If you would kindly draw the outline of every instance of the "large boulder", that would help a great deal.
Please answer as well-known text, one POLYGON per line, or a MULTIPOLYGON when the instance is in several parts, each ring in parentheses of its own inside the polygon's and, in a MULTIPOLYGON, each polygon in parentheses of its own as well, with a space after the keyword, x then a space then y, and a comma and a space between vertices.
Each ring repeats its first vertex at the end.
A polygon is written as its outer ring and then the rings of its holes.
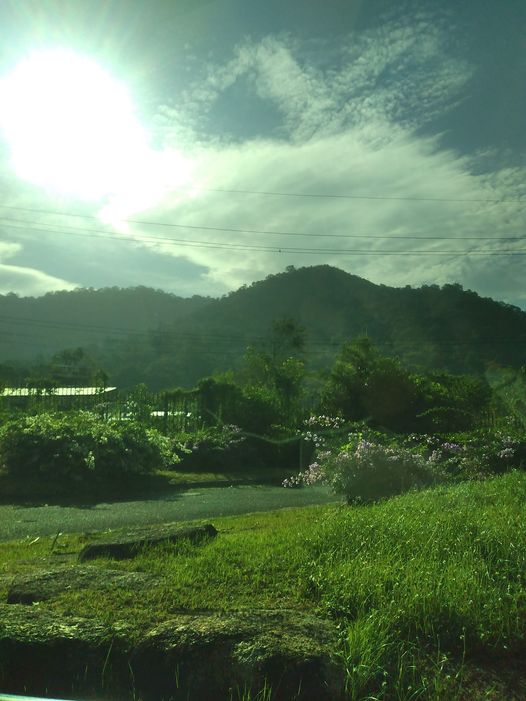
POLYGON ((270 689, 272 701, 336 701, 342 698, 343 680, 342 670, 334 655, 337 643, 336 631, 329 622, 293 611, 210 612, 178 615, 150 631, 140 631, 127 624, 108 624, 97 620, 65 617, 36 606, 5 605, 0 605, 0 689, 5 693, 72 698, 140 698, 146 701, 185 701, 190 698, 201 701, 228 701, 270 689))
POLYGON ((111 590, 117 588, 124 588, 128 590, 137 591, 145 590, 161 583, 161 579, 151 575, 135 572, 125 572, 88 566, 76 566, 74 567, 62 568, 30 575, 19 575, 11 583, 8 589, 7 603, 14 604, 30 604, 55 598, 64 592, 77 591, 82 589, 111 590))
POLYGON ((178 616, 147 634, 134 651, 131 662, 137 686, 144 701, 157 701, 161 699, 198 699, 202 701, 216 701, 237 698, 250 691, 255 698, 259 692, 265 698, 264 689, 272 689, 271 701, 336 701, 342 697, 343 681, 341 668, 335 657, 337 638, 335 629, 331 623, 294 611, 244 611, 240 612, 212 612, 178 616))
POLYGON ((4 693, 23 694, 48 697, 81 698, 90 695, 99 695, 107 690, 124 689, 131 686, 130 671, 126 664, 132 627, 123 624, 112 626, 101 621, 63 616, 35 606, 0 605, 0 688, 4 693))
POLYGON ((196 526, 187 526, 161 525, 144 529, 136 529, 119 533, 112 537, 96 541, 85 546, 79 554, 79 561, 82 562, 101 557, 111 557, 115 559, 125 559, 134 557, 141 549, 167 543, 173 543, 186 539, 196 543, 217 536, 217 529, 211 524, 196 526))

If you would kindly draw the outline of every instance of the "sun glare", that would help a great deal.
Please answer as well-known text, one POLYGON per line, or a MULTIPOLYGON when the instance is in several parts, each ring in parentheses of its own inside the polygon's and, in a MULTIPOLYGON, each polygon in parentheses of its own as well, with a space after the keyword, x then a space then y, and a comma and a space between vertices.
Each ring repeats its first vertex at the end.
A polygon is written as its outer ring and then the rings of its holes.
POLYGON ((141 188, 140 183, 148 180, 150 192, 156 185, 151 181, 157 155, 149 146, 147 133, 138 121, 133 103, 126 89, 93 60, 69 51, 57 50, 32 55, 16 67, 13 72, 0 81, 0 125, 11 151, 13 167, 19 177, 53 191, 90 200, 113 196, 126 200, 126 192, 135 197, 141 188))

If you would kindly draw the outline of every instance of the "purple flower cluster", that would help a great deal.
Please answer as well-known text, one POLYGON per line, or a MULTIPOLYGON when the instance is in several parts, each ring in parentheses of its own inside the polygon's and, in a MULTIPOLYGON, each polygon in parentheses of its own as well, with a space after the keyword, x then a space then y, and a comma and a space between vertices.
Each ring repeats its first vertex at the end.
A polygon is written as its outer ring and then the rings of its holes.
POLYGON ((328 451, 318 452, 316 461, 311 464, 307 470, 284 481, 283 486, 287 487, 306 486, 322 483, 330 485, 335 491, 360 498, 361 485, 369 480, 368 475, 378 474, 383 475, 387 478, 394 473, 405 473, 409 476, 425 469, 426 461, 422 457, 404 449, 386 446, 361 438, 355 445, 349 444, 336 451, 328 451))
POLYGON ((337 429, 342 427, 345 421, 342 417, 335 416, 321 415, 312 415, 302 423, 306 428, 322 428, 337 429))
POLYGON ((325 482, 325 475, 321 466, 318 462, 314 462, 303 472, 284 480, 282 484, 285 487, 290 487, 307 486, 325 482))
POLYGON ((460 444, 449 442, 445 442, 441 445, 441 449, 448 452, 453 453, 457 453, 461 452, 463 448, 460 444))

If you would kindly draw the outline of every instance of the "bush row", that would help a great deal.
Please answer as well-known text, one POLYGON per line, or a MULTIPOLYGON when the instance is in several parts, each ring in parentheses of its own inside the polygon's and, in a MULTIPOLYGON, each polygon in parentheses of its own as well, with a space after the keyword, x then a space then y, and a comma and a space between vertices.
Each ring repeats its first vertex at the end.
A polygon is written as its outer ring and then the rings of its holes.
POLYGON ((285 481, 284 486, 295 486, 322 483, 329 485, 335 492, 345 495, 349 502, 368 502, 440 482, 452 482, 470 479, 478 479, 504 473, 512 468, 522 468, 526 466, 526 436, 523 431, 509 426, 504 429, 486 429, 463 433, 439 435, 413 434, 406 436, 377 432, 362 426, 351 427, 345 442, 326 438, 328 417, 310 417, 304 434, 316 448, 315 458, 307 470, 285 481))
POLYGON ((64 413, 43 413, 32 416, 25 416, 9 421, 0 428, 0 464, 7 473, 18 479, 35 479, 68 482, 92 482, 112 480, 127 475, 145 474, 162 467, 167 467, 178 461, 177 455, 173 452, 170 440, 154 429, 145 427, 134 421, 107 422, 86 411, 64 413))

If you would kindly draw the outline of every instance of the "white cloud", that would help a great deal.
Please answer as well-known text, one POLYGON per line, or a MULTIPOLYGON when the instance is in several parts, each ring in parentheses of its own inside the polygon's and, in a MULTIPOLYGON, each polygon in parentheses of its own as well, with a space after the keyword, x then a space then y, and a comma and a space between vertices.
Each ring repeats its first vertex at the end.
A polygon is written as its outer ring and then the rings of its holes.
POLYGON ((519 229, 521 212, 519 205, 497 205, 492 203, 441 201, 449 199, 494 199, 510 193, 510 186, 519 184, 520 171, 475 176, 470 171, 470 160, 440 149, 437 140, 415 137, 410 133, 391 129, 387 123, 376 123, 299 144, 260 140, 238 145, 203 148, 194 154, 197 177, 209 188, 331 194, 380 195, 399 199, 376 200, 372 199, 269 197, 257 195, 200 191, 191 198, 167 200, 154 217, 171 224, 304 233, 306 237, 265 235, 176 228, 161 232, 145 226, 133 227, 137 235, 161 235, 195 242, 196 246, 150 244, 168 254, 185 255, 194 262, 210 267, 210 278, 231 288, 282 269, 288 264, 309 265, 320 262, 333 264, 370 279, 388 284, 411 284, 462 279, 466 266, 486 265, 483 258, 458 255, 467 249, 504 247, 502 243, 461 240, 470 236, 493 236, 519 229), (430 251, 430 256, 396 255, 416 250, 430 251), (285 252, 286 248, 323 249, 316 252, 285 252), (425 240, 403 240, 397 236, 418 235, 425 240), (440 250, 453 251, 453 255, 444 257, 435 255, 440 250), (452 240, 436 241, 432 236, 448 236, 452 240), (257 248, 282 248, 282 253, 257 248), (380 255, 359 255, 358 250, 380 255), (228 250, 208 246, 232 246, 228 250))
POLYGON ((0 260, 2 260, 11 257, 20 251, 21 246, 17 243, 4 241, 4 242, 0 241, 0 260))
MULTIPOLYGON (((350 34, 346 40, 334 47, 327 40, 314 47, 307 47, 291 37, 268 37, 259 43, 245 42, 235 49, 234 57, 223 65, 209 64, 204 77, 182 95, 184 110, 198 131, 206 124, 206 116, 222 93, 242 77, 248 77, 255 94, 274 103, 283 115, 283 132, 291 139, 299 141, 340 131, 345 128, 372 120, 384 120, 414 129, 456 105, 463 97, 462 92, 474 71, 463 59, 448 55, 445 48, 449 28, 440 17, 422 14, 409 23, 404 19, 391 20, 374 29, 350 34)), ((181 122, 181 109, 174 111, 175 122, 181 122)))
MULTIPOLYGON (((161 221, 206 229, 124 224, 115 230, 142 239, 158 235, 183 240, 190 244, 144 241, 144 245, 170 256, 183 257, 210 270, 207 277, 185 282, 191 292, 219 293, 294 265, 332 264, 379 283, 399 285, 460 281, 495 297, 513 299, 523 287, 519 267, 510 257, 464 256, 468 250, 519 248, 519 243, 468 240, 477 236, 516 236, 522 229, 523 212, 519 204, 492 204, 491 199, 514 199, 524 195, 524 169, 492 169, 493 153, 464 156, 442 148, 440 136, 424 136, 421 128, 459 103, 468 91, 474 69, 446 49, 447 27, 435 18, 422 15, 408 23, 396 18, 373 30, 351 35, 339 47, 320 42, 306 45, 289 37, 270 37, 258 43, 244 42, 223 65, 208 65, 202 80, 189 87, 177 106, 161 107, 155 120, 159 163, 166 156, 167 166, 162 178, 163 192, 156 192, 156 180, 142 172, 135 197, 110 199, 104 212, 116 217, 161 221), (281 116, 281 127, 262 138, 233 143, 210 127, 210 114, 240 79, 246 101, 267 101, 281 116), (213 191, 219 189, 337 195, 362 195, 371 199, 279 197, 213 191), (218 231, 213 227, 302 233, 307 236, 279 236, 218 231), (187 188, 172 154, 180 153, 192 175, 192 188, 187 188), (403 240, 401 236, 421 236, 424 240, 403 240), (451 251, 447 256, 436 255, 440 250, 451 251), (411 255, 417 249, 430 255, 411 255)), ((32 270, 6 266, 14 289, 54 289, 73 285, 32 270)))
POLYGON ((20 244, 4 242, 0 242, 0 294, 6 294, 10 292, 15 291, 24 296, 38 296, 57 289, 73 289, 77 285, 62 279, 48 275, 39 270, 10 264, 5 262, 7 260, 18 253, 21 248, 20 244))
MULTIPOLYGON (((347 42, 335 49, 327 44, 308 49, 289 37, 270 37, 256 44, 245 42, 227 64, 210 66, 204 80, 185 94, 185 108, 173 113, 176 136, 185 120, 195 130, 185 146, 193 161, 196 190, 185 197, 179 191, 148 215, 171 224, 304 233, 306 237, 278 236, 177 228, 165 231, 164 235, 194 242, 194 246, 151 244, 158 250, 210 267, 209 279, 231 288, 280 270, 289 265, 333 264, 377 282, 396 285, 445 282, 473 278, 473 271, 487 271, 479 276, 498 297, 498 281, 489 274, 506 260, 477 255, 466 256, 464 252, 492 248, 504 251, 510 243, 469 240, 469 237, 511 235, 521 230, 521 206, 483 202, 499 198, 512 199, 520 194, 525 173, 519 170, 480 171, 481 157, 468 158, 440 148, 440 137, 425 137, 417 130, 436 116, 447 112, 460 102, 473 74, 472 66, 446 52, 447 25, 423 13, 409 23, 396 19, 365 33, 349 35, 347 42), (246 100, 256 97, 272 102, 282 114, 282 129, 277 138, 253 139, 236 145, 214 136, 207 140, 202 137, 203 118, 219 97, 243 76, 248 77, 246 100), (214 189, 369 196, 373 199, 273 197, 210 191, 214 189), (323 69, 315 58, 333 53, 323 69), (403 240, 400 236, 420 236, 425 240, 403 240), (430 253, 418 256, 408 253, 415 250, 430 253), (451 255, 436 255, 441 251, 451 251, 451 255)), ((159 236, 159 230, 142 226, 132 228, 138 237, 154 233, 159 236)))
POLYGON ((39 296, 51 291, 60 290, 71 290, 78 286, 63 279, 48 275, 36 269, 0 263, 0 294, 5 294, 14 291, 23 296, 39 296))
MULTIPOLYGON (((277 236, 176 228, 162 234, 195 242, 195 246, 150 244, 168 254, 181 255, 210 268, 209 279, 221 286, 234 287, 283 269, 287 265, 333 264, 377 282, 396 284, 440 283, 470 278, 470 270, 486 271, 483 276, 491 286, 491 273, 510 259, 462 255, 467 251, 486 247, 502 250, 509 244, 471 240, 467 237, 506 235, 520 230, 522 209, 517 205, 497 205, 483 200, 518 198, 523 190, 524 173, 520 170, 481 171, 482 155, 469 158, 441 148, 440 137, 423 137, 417 128, 457 104, 473 73, 468 65, 444 52, 444 27, 422 16, 414 29, 397 20, 360 35, 351 35, 339 53, 339 61, 322 70, 312 57, 300 44, 288 38, 270 37, 256 44, 244 43, 227 64, 211 67, 202 86, 188 93, 187 120, 196 130, 186 145, 194 164, 194 179, 199 188, 185 197, 178 191, 147 216, 174 224, 303 233, 305 237, 277 236), (253 139, 237 145, 212 137, 208 142, 198 135, 202 123, 200 118, 239 77, 249 75, 253 93, 277 106, 283 117, 281 138, 253 139), (369 196, 373 199, 271 197, 258 195, 211 192, 215 189, 369 196), (430 253, 425 256, 409 255, 414 250, 430 253), (413 235, 425 240, 397 238, 413 235), (445 249, 451 256, 436 255, 445 249), (433 236, 450 237, 441 242, 433 236), (304 251, 285 252, 288 247, 304 251)), ((138 236, 160 232, 143 226, 133 228, 138 236)), ((184 116, 182 109, 174 117, 178 135, 184 116)))

